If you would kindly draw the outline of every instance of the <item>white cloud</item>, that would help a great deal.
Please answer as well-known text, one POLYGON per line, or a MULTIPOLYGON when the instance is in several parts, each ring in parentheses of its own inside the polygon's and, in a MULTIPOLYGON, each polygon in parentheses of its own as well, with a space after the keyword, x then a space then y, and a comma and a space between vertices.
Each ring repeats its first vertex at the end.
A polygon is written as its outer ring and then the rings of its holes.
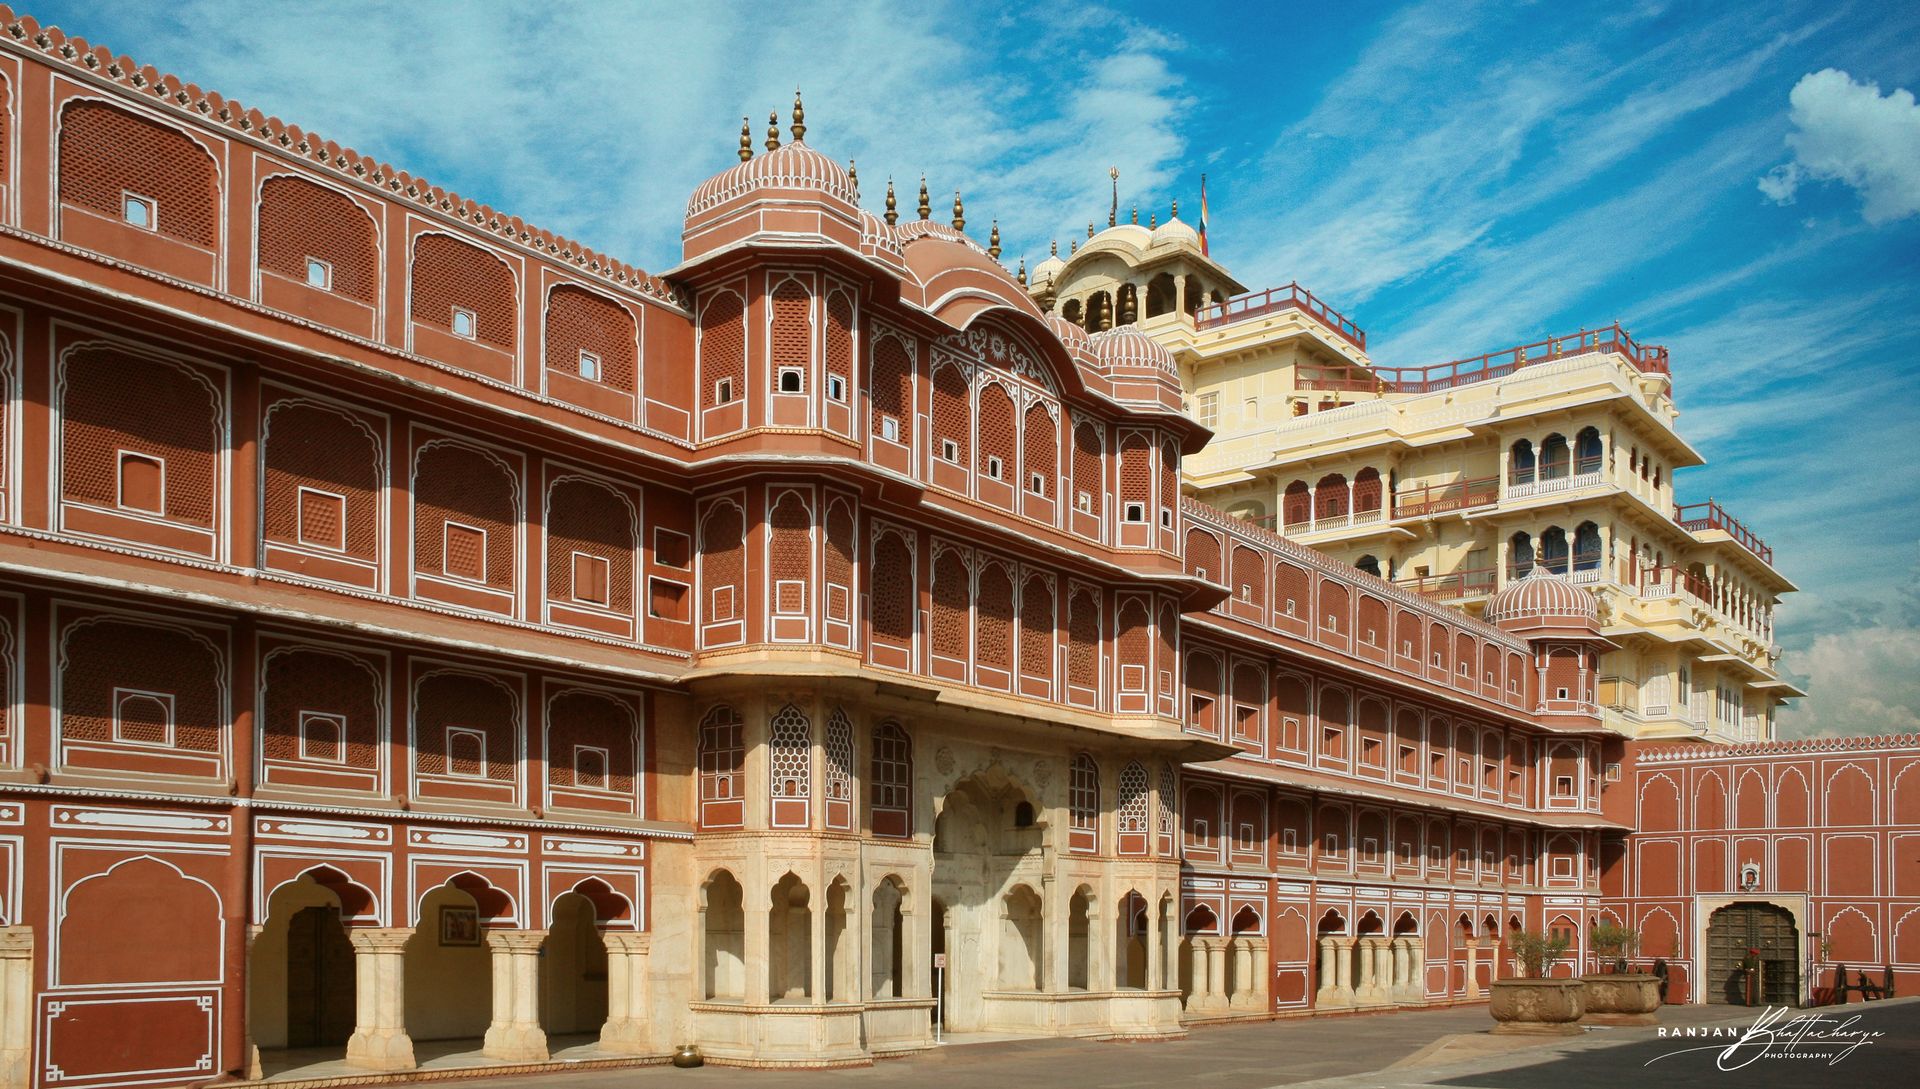
POLYGON ((925 171, 936 215, 944 219, 955 189, 964 191, 970 233, 998 216, 1009 258, 1044 255, 1046 239, 1107 208, 1107 168, 1118 165, 1124 193, 1167 185, 1187 153, 1183 122, 1194 103, 1175 62, 1188 48, 1182 40, 1096 6, 1009 20, 983 6, 962 4, 618 5, 557 1, 534 10, 495 0, 460 5, 391 5, 372 0, 278 7, 264 30, 252 0, 185 0, 164 9, 130 5, 82 6, 62 20, 70 30, 499 209, 656 272, 678 262, 683 201, 700 180, 733 164, 740 116, 750 114, 756 151, 771 107, 785 119, 796 84, 806 89, 808 143, 840 160, 858 159, 865 202, 878 212, 890 172, 909 216, 925 171))
POLYGON ((1920 211, 1920 107, 1911 91, 1901 88, 1882 95, 1877 82, 1856 82, 1848 73, 1830 68, 1803 76, 1790 93, 1790 119, 1796 129, 1785 138, 1794 158, 1772 169, 1757 181, 1762 194, 1779 204, 1791 203, 1806 181, 1839 181, 1860 193, 1863 200, 1862 216, 1872 225, 1895 221, 1920 211))
POLYGON ((1791 702, 1779 721, 1778 732, 1783 736, 1835 736, 1920 732, 1920 673, 1914 666, 1920 659, 1920 627, 1870 627, 1818 636, 1793 665, 1808 674, 1809 698, 1791 702))

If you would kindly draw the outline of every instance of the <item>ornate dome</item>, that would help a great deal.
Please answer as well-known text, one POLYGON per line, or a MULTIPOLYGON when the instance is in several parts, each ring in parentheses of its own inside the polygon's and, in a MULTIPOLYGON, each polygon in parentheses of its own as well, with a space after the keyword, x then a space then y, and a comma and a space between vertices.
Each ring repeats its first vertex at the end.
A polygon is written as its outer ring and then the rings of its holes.
POLYGON ((1053 281, 1065 267, 1065 262, 1055 254, 1048 257, 1035 265, 1030 275, 1030 283, 1037 284, 1053 281))
POLYGON ((704 181, 694 190, 687 209, 688 218, 735 199, 761 189, 812 190, 844 206, 849 218, 856 214, 857 197, 852 180, 845 167, 800 141, 796 140, 742 162, 704 181))
POLYGON ((1199 238, 1196 230, 1174 216, 1153 230, 1151 240, 1153 245, 1180 244, 1198 246, 1199 238))
POLYGON ((1099 231, 1081 247, 1081 251, 1106 243, 1120 242, 1137 249, 1145 249, 1150 243, 1153 236, 1147 228, 1134 223, 1122 223, 1099 231))
POLYGON ((1048 327, 1069 350, 1076 349, 1086 352, 1090 357, 1096 354, 1089 335, 1082 327, 1055 314, 1049 313, 1045 319, 1048 327))
POLYGON ((1173 357, 1165 348, 1132 325, 1126 325, 1092 334, 1088 338, 1093 350, 1103 365, 1113 368, 1154 369, 1177 374, 1177 367, 1173 357))
POLYGON ((1485 608, 1484 619, 1496 623, 1518 621, 1570 620, 1577 623, 1597 623, 1597 601, 1592 593, 1536 566, 1528 576, 1511 583, 1490 597, 1485 608))

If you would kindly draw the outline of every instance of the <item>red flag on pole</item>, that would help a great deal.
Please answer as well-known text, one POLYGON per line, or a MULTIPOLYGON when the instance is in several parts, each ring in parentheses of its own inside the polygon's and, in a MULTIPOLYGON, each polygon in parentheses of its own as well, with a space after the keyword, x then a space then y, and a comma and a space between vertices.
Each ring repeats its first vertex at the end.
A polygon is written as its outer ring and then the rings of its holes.
POLYGON ((1206 191, 1206 176, 1203 172, 1200 197, 1200 210, 1198 236, 1200 245, 1203 255, 1209 255, 1208 236, 1208 205, 1206 191))

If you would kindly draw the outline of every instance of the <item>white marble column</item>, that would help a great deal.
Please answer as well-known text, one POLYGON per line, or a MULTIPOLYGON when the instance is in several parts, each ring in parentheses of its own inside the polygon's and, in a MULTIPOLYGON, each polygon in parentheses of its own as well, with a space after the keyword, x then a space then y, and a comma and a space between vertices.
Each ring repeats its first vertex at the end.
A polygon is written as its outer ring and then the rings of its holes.
POLYGON ((1227 1008, 1229 1000, 1227 992, 1227 938, 1216 938, 1207 939, 1207 949, 1209 966, 1208 977, 1209 1007, 1221 1009, 1227 1008))
POLYGON ((1188 1010, 1200 1010, 1209 1007, 1210 989, 1208 980, 1209 962, 1205 937, 1195 936, 1190 939, 1189 962, 1190 988, 1187 1005, 1188 1010))
MULTIPOLYGON (((749 1004, 766 1005, 770 1000, 771 942, 770 925, 772 909, 770 904, 764 907, 746 906, 743 911, 744 924, 742 970, 745 974, 744 997, 749 1004)), ((757 898, 748 896, 749 901, 757 898)))
POLYGON ((539 952, 548 932, 541 930, 491 930, 486 932, 486 943, 491 953, 493 1020, 486 1032, 482 1052, 485 1057, 509 1061, 546 1061, 549 1057, 545 1033, 539 1023, 539 952))
POLYGON ((1423 938, 1416 936, 1409 939, 1410 975, 1410 999, 1424 1005, 1426 1001, 1425 943, 1423 938))
POLYGON ((1144 938, 1147 961, 1144 985, 1146 990, 1153 990, 1163 986, 1164 965, 1160 913, 1157 906, 1150 906, 1147 911, 1147 928, 1144 938))
POLYGON ((1229 1007, 1236 1009, 1257 1009, 1259 1004, 1254 975, 1255 967, 1250 937, 1241 936, 1232 939, 1230 948, 1233 959, 1232 989, 1229 999, 1229 1007))
POLYGON ((1359 980, 1354 997, 1356 1004, 1369 1005, 1385 1002, 1385 993, 1377 976, 1377 948, 1381 939, 1375 936, 1367 936, 1356 939, 1359 980))
POLYGON ((0 927, 0 1089, 24 1089, 32 1083, 31 1061, 34 1019, 33 1004, 33 974, 34 932, 30 926, 0 927))
POLYGON ((1335 937, 1328 936, 1319 938, 1319 985, 1316 991, 1315 1007, 1330 1007, 1338 1004, 1338 971, 1337 967, 1338 949, 1335 937))
POLYGON ((406 1070, 416 1067, 413 1044, 404 1025, 404 948, 414 932, 411 928, 350 929, 349 938, 355 953, 356 985, 356 1026, 346 1049, 346 1062, 352 1066, 377 1070, 406 1070))
POLYGON ((1476 999, 1483 995, 1477 979, 1477 964, 1478 942, 1469 938, 1465 944, 1465 998, 1476 999))
POLYGON ((599 1047, 603 1050, 624 1054, 647 1055, 651 1049, 648 989, 649 977, 650 935, 643 933, 608 931, 601 934, 608 954, 608 1015, 601 1031, 599 1047))

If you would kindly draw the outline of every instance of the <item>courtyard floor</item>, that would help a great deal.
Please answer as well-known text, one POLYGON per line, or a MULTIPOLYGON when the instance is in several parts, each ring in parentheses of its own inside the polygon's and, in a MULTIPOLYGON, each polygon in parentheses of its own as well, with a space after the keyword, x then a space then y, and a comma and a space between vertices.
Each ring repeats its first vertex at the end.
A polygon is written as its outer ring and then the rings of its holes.
MULTIPOLYGON (((737 1085, 753 1089, 819 1089, 910 1084, 916 1089, 1010 1089, 1014 1086, 1164 1089, 1252 1089, 1317 1082, 1316 1089, 1591 1089, 1627 1085, 1693 1084, 1762 1089, 1832 1085, 1865 1086, 1909 1084, 1920 1065, 1920 998, 1802 1012, 1863 1018, 1858 1026, 1886 1034, 1840 1061, 1762 1059, 1730 1073, 1716 1070, 1715 1057, 1730 1040, 1658 1038, 1652 1028, 1591 1029, 1581 1037, 1544 1040, 1487 1035, 1491 1023, 1485 1005, 1196 1028, 1186 1040, 1152 1043, 1114 1043, 1053 1039, 1005 1039, 976 1043, 955 1041, 934 1050, 861 1068, 834 1070, 747 1070, 723 1067, 683 1070, 660 1066, 495 1076, 472 1083, 478 1089, 578 1089, 737 1085)), ((1715 1025, 1750 1026, 1756 1012, 1721 1006, 1668 1006, 1660 1014, 1664 1028, 1715 1025)))

